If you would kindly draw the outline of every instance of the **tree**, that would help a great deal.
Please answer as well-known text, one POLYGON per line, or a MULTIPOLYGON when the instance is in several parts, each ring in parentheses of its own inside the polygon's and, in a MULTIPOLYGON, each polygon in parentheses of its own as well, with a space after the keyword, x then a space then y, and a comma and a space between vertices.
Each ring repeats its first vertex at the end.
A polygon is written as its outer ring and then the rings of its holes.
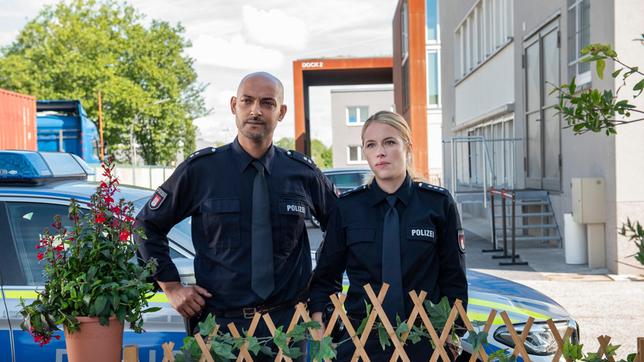
POLYGON ((322 169, 331 168, 333 164, 332 151, 331 147, 326 147, 320 140, 314 139, 311 143, 311 147, 312 157, 318 166, 318 167, 322 169))
MULTIPOLYGON (((611 77, 615 79, 621 76, 623 82, 614 93, 611 89, 603 90, 591 88, 579 91, 576 86, 574 77, 569 84, 555 85, 552 93, 558 93, 559 103, 555 107, 568 124, 563 128, 572 128, 575 134, 604 131, 607 136, 617 134, 616 126, 642 121, 644 121, 644 110, 640 110, 627 99, 619 99, 619 92, 627 85, 626 82, 631 76, 636 78, 632 89, 633 99, 639 97, 644 90, 644 73, 636 66, 629 66, 620 60, 616 51, 607 44, 591 44, 579 52, 586 56, 580 60, 584 62, 595 62, 598 78, 603 79, 607 60, 612 60, 621 67, 611 73, 611 77), (637 118, 630 118, 636 113, 637 118)), ((626 237, 636 245, 637 251, 633 256, 640 264, 644 265, 644 229, 638 221, 632 222, 629 217, 626 223, 622 223, 619 234, 626 237)), ((641 38, 635 40, 644 44, 644 33, 641 38)))
MULTIPOLYGON (((316 139, 311 141, 312 158, 318 167, 322 169, 331 168, 333 162, 332 151, 331 147, 327 147, 320 141, 316 139)), ((283 137, 276 142, 275 143, 276 146, 286 149, 295 149, 295 142, 294 138, 287 137, 283 137)))
MULTIPOLYGON (((579 52, 586 56, 580 60, 584 62, 595 62, 597 75, 601 80, 603 78, 607 60, 611 60, 622 66, 611 73, 612 78, 622 77, 622 85, 613 93, 611 89, 603 90, 590 88, 582 91, 577 90, 574 77, 570 84, 554 85, 553 93, 559 93, 559 103, 555 107, 562 115, 567 124, 564 128, 571 128, 577 134, 588 132, 599 132, 603 131, 608 135, 617 133, 615 127, 626 124, 644 120, 644 110, 639 110, 626 99, 619 99, 619 93, 626 85, 626 81, 631 77, 636 77, 635 83, 632 87, 633 98, 639 97, 644 89, 644 73, 638 67, 625 64, 618 58, 618 54, 607 44, 591 44, 579 52), (630 118, 634 114, 638 114, 638 118, 630 118)), ((644 33, 641 39, 635 39, 644 43, 644 33)))
POLYGON ((70 3, 62 2, 54 6, 47 6, 21 30, 15 42, 0 51, 0 87, 34 95, 39 99, 80 99, 91 118, 98 119, 97 92, 102 92, 105 136, 108 153, 121 158, 131 146, 129 134, 133 133, 142 150, 142 156, 147 164, 168 164, 174 161, 177 151, 182 150, 186 155, 195 149, 195 129, 191 120, 207 114, 202 96, 205 85, 199 83, 193 66, 194 60, 184 55, 186 49, 192 45, 183 37, 184 29, 180 24, 172 25, 164 21, 152 20, 148 27, 143 24, 144 15, 128 5, 118 3, 113 0, 75 0, 70 3))

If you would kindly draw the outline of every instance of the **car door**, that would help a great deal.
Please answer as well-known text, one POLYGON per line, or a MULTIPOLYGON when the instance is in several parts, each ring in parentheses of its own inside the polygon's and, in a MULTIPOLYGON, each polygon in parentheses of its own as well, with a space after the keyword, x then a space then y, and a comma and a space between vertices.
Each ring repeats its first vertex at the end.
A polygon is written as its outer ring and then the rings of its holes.
MULTIPOLYGON (((7 201, 0 202, 0 236, 0 269, 3 277, 4 303, 7 313, 6 325, 2 327, 2 333, 13 346, 16 361, 33 360, 61 361, 65 347, 64 339, 54 340, 48 345, 42 348, 34 342, 28 332, 21 330, 20 299, 29 300, 35 298, 35 287, 43 285, 42 265, 38 263, 36 246, 44 229, 52 224, 54 215, 66 215, 68 206, 66 202, 60 201, 52 201, 45 203, 15 199, 7 201)), ((69 220, 63 217, 63 225, 70 225, 69 220)))
MULTIPOLYGON (((36 246, 43 230, 51 225, 55 215, 62 215, 63 225, 70 226, 71 222, 65 216, 68 212, 69 200, 51 199, 37 197, 7 198, 0 202, 0 268, 3 278, 3 303, 0 307, 8 311, 0 324, 0 361, 10 361, 11 353, 15 353, 15 361, 31 360, 36 361, 67 361, 63 332, 59 332, 60 340, 53 339, 48 345, 41 347, 35 343, 29 333, 21 330, 20 299, 28 301, 36 296, 35 290, 44 284, 43 267, 38 261, 36 246)), ((182 340, 185 335, 185 328, 181 316, 169 306, 163 293, 158 293, 150 300, 150 305, 161 307, 160 311, 144 315, 144 323, 145 333, 137 334, 127 328, 124 335, 124 345, 137 345, 139 349, 139 357, 141 361, 154 361, 161 360, 163 353, 161 346, 162 342, 173 341, 178 346, 182 346, 182 340)), ((171 243, 171 258, 190 256, 186 251, 171 243)))

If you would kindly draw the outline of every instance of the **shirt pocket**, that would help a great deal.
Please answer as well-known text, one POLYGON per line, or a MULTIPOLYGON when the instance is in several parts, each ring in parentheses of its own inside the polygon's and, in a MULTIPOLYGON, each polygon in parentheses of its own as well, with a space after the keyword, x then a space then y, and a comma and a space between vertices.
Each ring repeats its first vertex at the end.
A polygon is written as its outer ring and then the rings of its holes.
POLYGON ((280 195, 278 205, 279 223, 278 236, 280 252, 287 254, 291 252, 297 245, 305 228, 305 219, 308 214, 308 203, 303 195, 292 193, 280 195))
POLYGON ((226 199, 209 199, 204 202, 201 208, 203 215, 203 219, 205 234, 209 238, 208 245, 211 248, 221 249, 240 248, 240 199, 228 198, 226 199))

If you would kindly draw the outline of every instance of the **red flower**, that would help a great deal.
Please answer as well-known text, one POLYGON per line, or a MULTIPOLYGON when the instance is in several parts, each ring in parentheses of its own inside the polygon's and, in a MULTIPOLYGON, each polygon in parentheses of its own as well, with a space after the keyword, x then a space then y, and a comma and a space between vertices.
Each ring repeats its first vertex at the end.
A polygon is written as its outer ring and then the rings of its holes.
POLYGON ((105 222, 106 220, 105 216, 101 213, 98 213, 95 218, 95 222, 101 224, 105 222))
POLYGON ((103 189, 107 188, 107 184, 103 181, 101 181, 100 186, 100 188, 104 188, 103 189))
POLYGON ((40 262, 44 257, 44 253, 40 252, 37 254, 37 258, 40 262))
POLYGON ((125 230, 121 230, 119 237, 120 241, 126 241, 128 240, 130 235, 129 231, 125 230))
POLYGON ((110 196, 109 195, 105 197, 104 200, 106 204, 110 204, 114 202, 114 199, 110 196))
POLYGON ((121 213, 121 209, 117 206, 116 206, 112 208, 112 212, 118 215, 121 213))

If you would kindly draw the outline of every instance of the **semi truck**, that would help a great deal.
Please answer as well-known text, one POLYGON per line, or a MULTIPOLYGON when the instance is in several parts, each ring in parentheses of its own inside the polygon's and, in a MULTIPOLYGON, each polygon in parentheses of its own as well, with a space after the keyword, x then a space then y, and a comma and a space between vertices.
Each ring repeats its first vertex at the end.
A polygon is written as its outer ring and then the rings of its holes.
POLYGON ((35 97, 0 89, 0 149, 17 149, 39 151, 49 151, 68 152, 78 155, 88 163, 99 163, 99 137, 96 125, 87 115, 79 100, 36 100, 35 97))

